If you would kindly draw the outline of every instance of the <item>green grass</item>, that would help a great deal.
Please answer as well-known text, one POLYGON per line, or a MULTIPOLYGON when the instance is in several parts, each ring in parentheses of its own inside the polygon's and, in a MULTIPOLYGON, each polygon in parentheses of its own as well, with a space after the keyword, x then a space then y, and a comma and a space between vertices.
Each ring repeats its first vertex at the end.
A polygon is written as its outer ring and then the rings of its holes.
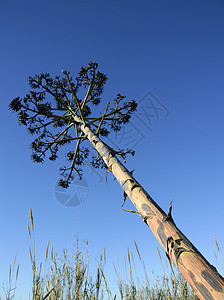
MULTIPOLYGON (((36 258, 35 251, 34 226, 32 212, 30 209, 30 222, 28 222, 28 230, 30 241, 30 246, 29 250, 32 270, 32 284, 29 295, 25 299, 40 300, 46 299, 51 300, 71 299, 80 300, 123 299, 127 300, 144 299, 160 300, 161 299, 167 300, 172 299, 190 299, 188 300, 198 299, 194 292, 186 281, 176 268, 174 274, 170 271, 151 281, 146 271, 145 265, 136 242, 134 242, 138 262, 142 267, 142 275, 141 280, 136 274, 134 257, 128 247, 124 265, 125 271, 121 273, 119 270, 119 264, 118 259, 114 269, 115 275, 117 279, 117 287, 115 290, 110 287, 104 272, 106 264, 105 248, 103 253, 98 260, 98 265, 95 270, 90 270, 90 257, 87 241, 81 248, 78 234, 77 233, 75 244, 75 250, 63 250, 63 254, 59 258, 48 241, 45 251, 45 257, 44 262, 38 263, 36 258)), ((17 267, 16 256, 13 265, 10 266, 8 284, 3 285, 1 293, 0 300, 17 299, 16 294, 16 288, 18 280, 19 270, 19 264, 17 267)), ((220 253, 217 241, 215 238, 216 245, 219 253, 220 253)), ((160 259, 162 261, 159 249, 157 248, 160 259)))

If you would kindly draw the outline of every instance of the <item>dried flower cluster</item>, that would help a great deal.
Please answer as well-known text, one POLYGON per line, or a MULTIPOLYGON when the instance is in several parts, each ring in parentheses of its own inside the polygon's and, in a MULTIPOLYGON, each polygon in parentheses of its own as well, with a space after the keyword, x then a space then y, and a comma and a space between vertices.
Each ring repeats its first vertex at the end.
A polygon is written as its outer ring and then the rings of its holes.
MULTIPOLYGON (((85 135, 81 130, 80 125, 82 124, 89 127, 96 135, 107 136, 111 130, 116 132, 120 130, 122 125, 127 123, 136 109, 137 105, 135 101, 125 102, 125 97, 118 94, 112 103, 108 102, 105 109, 104 113, 97 116, 92 116, 92 107, 100 104, 102 100, 101 97, 105 85, 107 81, 106 75, 98 71, 98 64, 94 62, 90 62, 87 67, 82 67, 79 72, 77 78, 72 78, 69 71, 62 71, 63 75, 52 78, 49 73, 44 73, 27 78, 31 89, 29 93, 22 98, 18 97, 12 100, 10 104, 10 109, 17 113, 20 124, 25 125, 30 133, 36 136, 31 145, 33 162, 43 162, 47 154, 49 159, 53 161, 58 157, 58 152, 60 147, 66 144, 72 143, 71 148, 67 153, 67 158, 72 164, 68 167, 64 167, 60 169, 63 178, 58 183, 66 189, 73 178, 73 171, 76 171, 81 179, 82 175, 82 166, 89 153, 89 149, 82 142, 87 139, 85 135), (79 123, 75 120, 75 116, 80 117, 81 123, 79 123), (83 91, 85 96, 81 98, 83 91)), ((97 168, 103 165, 96 153, 92 158, 92 165, 97 168)), ((131 150, 124 151, 120 149, 117 153, 123 157, 128 153, 134 154, 131 150)))

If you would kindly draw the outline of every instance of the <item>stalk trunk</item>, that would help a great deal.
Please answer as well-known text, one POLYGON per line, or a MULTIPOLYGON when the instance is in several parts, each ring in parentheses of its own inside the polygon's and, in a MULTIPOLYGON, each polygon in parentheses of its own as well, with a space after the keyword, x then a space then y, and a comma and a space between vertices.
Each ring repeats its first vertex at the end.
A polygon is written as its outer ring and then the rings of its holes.
MULTIPOLYGON (((81 129, 95 148, 106 164, 108 168, 116 178, 132 202, 138 210, 138 214, 142 217, 144 222, 149 226, 156 238, 164 249, 167 255, 174 263, 195 291, 197 295, 200 299, 211 300, 219 300, 224 299, 224 279, 217 271, 203 256, 176 226, 171 215, 171 207, 168 216, 135 179, 131 174, 121 163, 117 158, 112 149, 102 142, 102 140, 93 133, 89 127, 81 125, 81 129)), ((76 115, 74 118, 76 122, 83 123, 76 115)))

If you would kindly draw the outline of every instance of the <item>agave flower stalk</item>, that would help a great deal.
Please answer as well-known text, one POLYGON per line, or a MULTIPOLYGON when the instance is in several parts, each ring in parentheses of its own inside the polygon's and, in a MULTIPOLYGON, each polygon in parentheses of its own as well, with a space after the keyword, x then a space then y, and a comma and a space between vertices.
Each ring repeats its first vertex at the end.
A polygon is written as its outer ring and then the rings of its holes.
POLYGON ((167 214, 163 211, 119 160, 118 156, 124 159, 127 154, 135 155, 133 150, 113 149, 102 141, 101 136, 106 136, 112 131, 118 131, 128 122, 136 108, 138 104, 133 100, 125 103, 125 97, 118 94, 112 104, 108 102, 104 111, 99 115, 92 116, 92 106, 97 106, 101 101, 101 96, 107 77, 97 70, 98 64, 92 62, 86 67, 82 67, 78 75, 74 80, 67 71, 63 71, 63 78, 57 77, 53 78, 47 73, 28 78, 32 90, 22 99, 18 97, 12 100, 9 108, 18 113, 19 122, 27 127, 29 132, 37 135, 31 146, 33 151, 32 158, 35 162, 43 162, 46 154, 50 153, 49 160, 55 160, 58 156, 59 147, 71 143, 71 150, 67 152, 67 157, 71 164, 60 169, 62 177, 58 184, 67 189, 73 178, 74 171, 82 178, 82 166, 89 155, 89 149, 84 144, 88 139, 96 151, 96 155, 92 157, 92 165, 97 168, 104 167, 114 175, 124 190, 124 202, 128 196, 138 210, 129 212, 137 213, 150 228, 165 251, 169 261, 173 261, 185 278, 193 288, 200 299, 224 299, 224 280, 217 271, 203 256, 176 226, 171 214, 172 204, 167 214), (82 99, 79 94, 83 87, 86 93, 82 99), (52 100, 46 100, 48 95, 52 100), (56 130, 61 127, 61 132, 56 130))

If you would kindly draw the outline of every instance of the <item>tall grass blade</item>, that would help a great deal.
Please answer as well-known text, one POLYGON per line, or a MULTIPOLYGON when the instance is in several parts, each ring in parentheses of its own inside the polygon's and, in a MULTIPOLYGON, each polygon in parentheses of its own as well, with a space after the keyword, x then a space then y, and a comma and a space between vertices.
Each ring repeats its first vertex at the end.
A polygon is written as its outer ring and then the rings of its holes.
POLYGON ((33 232, 34 230, 33 217, 32 210, 30 207, 30 218, 32 229, 33 232))

